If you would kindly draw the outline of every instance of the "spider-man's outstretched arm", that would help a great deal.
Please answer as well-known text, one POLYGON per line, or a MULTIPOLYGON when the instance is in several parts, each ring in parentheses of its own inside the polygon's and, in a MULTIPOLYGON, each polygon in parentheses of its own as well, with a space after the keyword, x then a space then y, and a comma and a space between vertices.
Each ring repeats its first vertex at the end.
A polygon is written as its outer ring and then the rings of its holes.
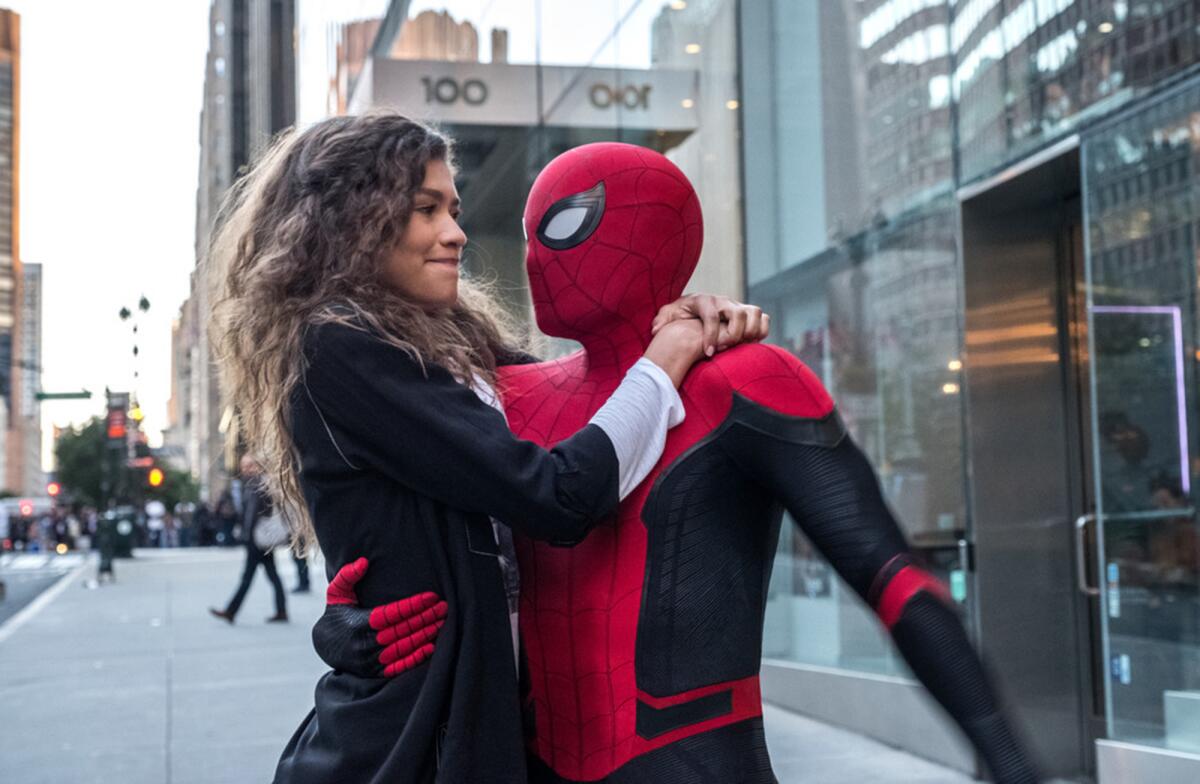
MULTIPOLYGON (((881 495, 876 477, 867 459, 847 435, 838 416, 826 406, 827 416, 810 418, 785 415, 738 396, 729 415, 732 421, 720 441, 740 467, 777 496, 807 535, 850 586, 877 612, 914 674, 965 732, 1001 784, 1031 784, 1038 781, 1036 772, 1001 711, 987 677, 942 584, 919 566, 881 495)), ((806 394, 799 379, 795 394, 806 394)))

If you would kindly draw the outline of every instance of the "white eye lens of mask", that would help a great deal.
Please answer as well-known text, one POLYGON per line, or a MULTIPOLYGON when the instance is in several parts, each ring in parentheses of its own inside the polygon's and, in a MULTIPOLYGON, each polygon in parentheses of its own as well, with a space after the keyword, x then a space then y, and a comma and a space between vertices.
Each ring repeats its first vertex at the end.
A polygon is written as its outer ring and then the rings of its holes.
POLYGON ((565 240, 571 237, 582 225, 588 213, 588 208, 583 206, 564 209, 553 217, 543 231, 544 236, 552 240, 565 240))

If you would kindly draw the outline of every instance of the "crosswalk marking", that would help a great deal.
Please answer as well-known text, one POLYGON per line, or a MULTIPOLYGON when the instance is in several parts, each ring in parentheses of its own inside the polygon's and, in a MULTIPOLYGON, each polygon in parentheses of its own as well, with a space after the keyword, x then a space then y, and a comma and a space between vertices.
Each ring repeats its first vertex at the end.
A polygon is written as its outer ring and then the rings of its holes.
POLYGON ((15 556, 8 566, 11 570, 38 569, 44 567, 49 560, 49 556, 36 554, 23 554, 15 556))
POLYGON ((86 557, 81 553, 69 553, 61 556, 49 554, 33 553, 7 553, 0 556, 0 568, 14 571, 21 570, 36 570, 41 569, 68 570, 78 565, 86 557))

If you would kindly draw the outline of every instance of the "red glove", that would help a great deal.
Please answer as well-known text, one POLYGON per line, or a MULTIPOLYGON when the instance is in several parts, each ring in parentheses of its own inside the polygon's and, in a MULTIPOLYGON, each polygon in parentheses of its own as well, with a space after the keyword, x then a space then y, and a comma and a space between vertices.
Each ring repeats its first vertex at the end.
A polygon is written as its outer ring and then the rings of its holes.
POLYGON ((328 585, 326 610, 313 628, 313 642, 318 655, 333 669, 364 677, 392 677, 416 667, 429 659, 434 651, 434 641, 446 618, 448 607, 434 592, 424 592, 371 609, 359 608, 355 587, 367 571, 368 559, 361 558, 343 566, 328 585))

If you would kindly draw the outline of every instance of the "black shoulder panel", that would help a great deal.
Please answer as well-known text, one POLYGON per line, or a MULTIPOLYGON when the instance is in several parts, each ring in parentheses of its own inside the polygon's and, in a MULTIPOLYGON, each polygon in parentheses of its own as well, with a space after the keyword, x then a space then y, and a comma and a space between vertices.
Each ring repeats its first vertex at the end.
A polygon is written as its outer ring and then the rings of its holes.
POLYGON ((787 415, 770 409, 735 392, 730 413, 719 429, 723 430, 735 424, 793 444, 834 448, 846 437, 846 428, 836 409, 820 419, 787 415))

